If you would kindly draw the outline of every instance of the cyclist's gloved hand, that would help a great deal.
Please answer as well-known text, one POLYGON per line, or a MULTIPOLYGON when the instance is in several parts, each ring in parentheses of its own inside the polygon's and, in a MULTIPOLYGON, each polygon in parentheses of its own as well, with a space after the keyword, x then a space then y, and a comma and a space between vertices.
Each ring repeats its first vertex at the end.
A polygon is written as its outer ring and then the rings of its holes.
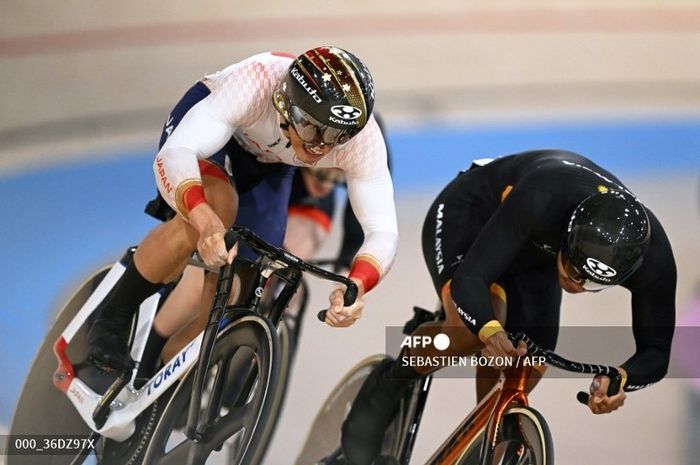
MULTIPOLYGON (((481 355, 487 357, 495 357, 494 362, 503 357, 514 356, 525 356, 527 353, 527 349, 524 342, 520 341, 517 348, 513 345, 505 331, 499 331, 488 337, 484 342, 484 347, 481 351, 481 355)), ((505 366, 494 365, 495 368, 505 368, 505 366)))
MULTIPOLYGON (((620 389, 617 394, 610 396, 606 395, 610 382, 610 378, 605 375, 599 375, 593 378, 590 388, 590 394, 588 405, 592 413, 597 414, 603 414, 612 412, 623 406, 626 398, 626 394, 623 389, 625 382, 621 383, 620 389)), ((622 368, 618 368, 623 376, 623 379, 626 379, 626 374, 622 368)))
POLYGON ((197 245, 197 250, 207 266, 214 267, 218 267, 222 266, 226 263, 231 263, 236 256, 238 248, 236 246, 227 252, 224 237, 227 231, 221 220, 208 204, 202 203, 193 208, 189 213, 188 220, 195 228, 199 234, 197 245))
POLYGON ((361 295, 363 294, 360 283, 358 286, 358 295, 354 304, 347 307, 344 306, 344 288, 338 288, 332 291, 329 297, 330 305, 327 312, 325 321, 329 326, 336 327, 347 327, 352 325, 361 317, 364 306, 364 302, 361 295))

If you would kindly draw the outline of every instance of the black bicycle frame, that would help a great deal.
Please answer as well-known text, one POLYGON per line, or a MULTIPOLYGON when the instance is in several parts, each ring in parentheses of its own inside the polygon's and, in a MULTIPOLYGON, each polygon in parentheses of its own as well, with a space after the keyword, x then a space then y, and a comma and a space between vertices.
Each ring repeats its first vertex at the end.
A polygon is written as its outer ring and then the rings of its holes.
POLYGON ((204 332, 202 344, 196 368, 193 388, 191 394, 185 434, 191 440, 197 441, 202 439, 207 425, 200 425, 200 405, 206 377, 214 347, 224 314, 230 314, 234 319, 236 311, 242 309, 257 311, 264 288, 271 276, 275 275, 284 283, 284 287, 274 301, 268 313, 261 316, 267 319, 276 327, 286 308, 300 285, 303 272, 309 272, 323 279, 341 283, 347 286, 344 298, 346 307, 354 303, 357 295, 357 286, 346 277, 332 273, 304 261, 284 250, 267 243, 252 232, 244 228, 233 227, 226 234, 227 250, 231 249, 237 241, 242 241, 262 256, 254 263, 237 257, 232 263, 221 267, 207 326, 204 332), (255 268, 255 290, 247 296, 244 305, 227 306, 231 293, 233 278, 244 264, 255 268), (275 270, 269 273, 265 270, 275 270))
MULTIPOLYGON (((418 392, 414 386, 415 406, 409 421, 405 423, 405 439, 402 445, 398 458, 400 465, 408 465, 410 460, 417 436, 419 427, 430 389, 432 385, 433 375, 429 374, 419 379, 418 392)), ((411 335, 416 328, 424 322, 440 320, 442 310, 438 310, 434 312, 415 306, 413 307, 414 317, 405 324, 403 330, 404 334, 411 335)))

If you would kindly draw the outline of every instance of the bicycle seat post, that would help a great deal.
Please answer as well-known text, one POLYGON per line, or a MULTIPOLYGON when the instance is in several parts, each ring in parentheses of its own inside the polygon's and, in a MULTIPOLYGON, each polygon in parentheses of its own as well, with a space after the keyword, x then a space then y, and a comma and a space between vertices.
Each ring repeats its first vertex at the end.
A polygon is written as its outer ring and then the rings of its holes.
POLYGON ((524 364, 525 357, 520 357, 516 366, 506 368, 504 371, 505 378, 504 385, 504 391, 507 390, 522 392, 525 397, 525 404, 527 404, 526 399, 527 389, 533 366, 524 364))

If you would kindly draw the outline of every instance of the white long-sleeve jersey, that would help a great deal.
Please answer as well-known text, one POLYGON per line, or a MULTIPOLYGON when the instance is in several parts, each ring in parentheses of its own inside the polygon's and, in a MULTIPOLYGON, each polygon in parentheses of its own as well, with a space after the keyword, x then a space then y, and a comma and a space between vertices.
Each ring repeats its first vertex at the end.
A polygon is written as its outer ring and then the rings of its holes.
MULTIPOLYGON (((204 77, 202 81, 212 92, 191 108, 171 134, 156 157, 154 168, 159 192, 172 208, 184 215, 182 197, 186 188, 194 183, 202 183, 197 160, 207 158, 217 152, 233 137, 243 147, 263 163, 282 163, 299 166, 308 166, 299 160, 280 127, 280 116, 272 102, 272 92, 285 76, 292 59, 286 54, 262 53, 230 66, 218 72, 204 77)), ((374 283, 387 273, 393 261, 398 246, 398 233, 392 182, 388 168, 385 141, 373 116, 361 131, 347 143, 335 147, 314 166, 321 168, 339 168, 345 173, 350 202, 366 237, 355 259, 371 263, 378 273, 374 283)))

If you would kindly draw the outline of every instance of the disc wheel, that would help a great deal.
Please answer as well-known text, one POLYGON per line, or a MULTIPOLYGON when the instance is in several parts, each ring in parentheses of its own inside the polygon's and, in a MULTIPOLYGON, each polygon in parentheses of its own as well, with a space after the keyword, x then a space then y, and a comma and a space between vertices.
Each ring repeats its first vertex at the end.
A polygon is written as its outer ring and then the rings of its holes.
MULTIPOLYGON (((109 267, 104 267, 93 274, 80 285, 76 291, 58 311, 56 317, 34 359, 20 394, 7 438, 23 435, 55 437, 67 436, 75 438, 87 438, 92 432, 82 419, 66 395, 54 387, 52 380, 57 363, 53 350, 54 343, 77 313, 93 291, 109 271, 109 267)), ((29 455, 7 455, 7 465, 64 465, 80 463, 84 460, 78 459, 72 454, 35 456, 29 455)), ((71 360, 85 360, 87 353, 87 325, 84 325, 72 339, 67 348, 67 354, 71 360)))
POLYGON ((250 464, 270 415, 275 390, 280 377, 279 342, 273 329, 267 320, 254 315, 248 315, 233 321, 219 334, 212 356, 200 407, 200 425, 204 425, 202 439, 198 441, 189 440, 183 433, 188 411, 195 370, 191 369, 176 387, 155 427, 141 463, 152 465, 191 465, 204 464, 210 455, 220 450, 226 442, 230 464, 250 464))
MULTIPOLYGON (((363 360, 350 370, 333 389, 319 410, 310 428, 304 446, 295 461, 295 465, 305 465, 316 462, 325 457, 332 457, 338 454, 341 440, 342 425, 362 385, 371 372, 387 358, 383 355, 374 355, 363 360)), ((386 431, 381 450, 381 456, 395 456, 399 451, 402 440, 403 425, 405 417, 408 413, 408 401, 411 395, 407 395, 402 403, 396 418, 386 431)))

